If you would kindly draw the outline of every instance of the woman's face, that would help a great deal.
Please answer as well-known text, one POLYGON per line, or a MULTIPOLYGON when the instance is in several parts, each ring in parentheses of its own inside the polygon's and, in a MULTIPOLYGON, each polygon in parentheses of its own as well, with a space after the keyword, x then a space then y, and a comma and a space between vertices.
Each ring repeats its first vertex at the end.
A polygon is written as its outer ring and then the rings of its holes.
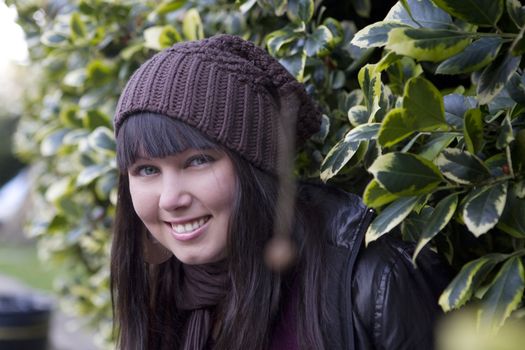
POLYGON ((225 258, 226 254, 229 221, 232 214, 236 177, 231 159, 221 150, 205 150, 189 149, 181 153, 163 158, 139 158, 128 169, 130 191, 135 211, 153 236, 168 249, 184 264, 201 264, 215 262, 225 258))

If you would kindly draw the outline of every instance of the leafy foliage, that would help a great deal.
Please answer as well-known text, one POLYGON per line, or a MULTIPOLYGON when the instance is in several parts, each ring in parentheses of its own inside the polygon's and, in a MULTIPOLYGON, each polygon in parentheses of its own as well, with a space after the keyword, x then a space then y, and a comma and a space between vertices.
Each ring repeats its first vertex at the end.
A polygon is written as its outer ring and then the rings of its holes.
POLYGON ((363 195, 365 202, 379 212, 366 235, 369 243, 399 226, 404 237, 417 245, 414 262, 422 246, 433 245, 459 272, 439 301, 445 310, 455 309, 474 299, 481 299, 481 316, 495 329, 523 305, 523 257, 525 250, 525 76, 523 69, 525 7, 518 1, 407 0, 388 4, 389 10, 374 19, 372 1, 326 2, 303 0, 192 1, 188 0, 134 1, 80 0, 67 5, 60 1, 51 1, 41 8, 38 0, 16 1, 21 23, 29 37, 33 66, 41 71, 34 87, 41 93, 28 103, 17 135, 18 153, 39 167, 38 191, 46 202, 35 215, 31 231, 41 239, 43 252, 50 258, 68 266, 72 274, 63 280, 61 289, 78 311, 89 315, 110 338, 107 258, 115 199, 116 174, 111 119, 119 90, 136 67, 153 53, 179 41, 206 37, 219 32, 238 34, 265 47, 316 97, 324 111, 322 129, 299 153, 295 171, 305 177, 317 177, 363 195), (356 33, 356 22, 363 28, 356 33))

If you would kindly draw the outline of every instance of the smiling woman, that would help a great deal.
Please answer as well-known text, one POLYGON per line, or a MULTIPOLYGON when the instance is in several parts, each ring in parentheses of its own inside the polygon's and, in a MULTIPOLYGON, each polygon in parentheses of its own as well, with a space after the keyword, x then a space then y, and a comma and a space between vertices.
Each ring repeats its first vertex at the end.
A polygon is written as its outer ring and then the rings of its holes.
POLYGON ((320 128, 321 111, 305 90, 277 61, 255 45, 236 36, 218 35, 205 40, 180 43, 154 56, 136 71, 126 85, 117 106, 114 122, 117 145, 117 162, 120 170, 117 209, 112 251, 111 274, 119 347, 126 350, 163 349, 203 350, 208 349, 256 350, 341 349, 431 349, 433 344, 432 328, 439 311, 437 299, 448 280, 448 273, 436 255, 425 249, 418 255, 418 270, 411 262, 414 246, 389 237, 379 239, 363 249, 363 237, 373 213, 364 206, 358 197, 322 184, 293 183, 290 178, 293 145, 300 146, 320 128))

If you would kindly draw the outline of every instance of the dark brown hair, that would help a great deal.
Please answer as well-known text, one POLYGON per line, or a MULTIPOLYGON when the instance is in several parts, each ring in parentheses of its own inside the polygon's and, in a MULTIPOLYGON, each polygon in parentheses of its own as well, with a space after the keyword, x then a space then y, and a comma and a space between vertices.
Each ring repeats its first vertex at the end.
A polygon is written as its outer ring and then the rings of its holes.
POLYGON ((174 298, 179 292, 180 273, 181 263, 174 257, 159 265, 149 265, 143 261, 142 237, 145 227, 135 212, 130 198, 127 170, 139 154, 151 157, 163 157, 192 148, 201 149, 220 148, 232 159, 238 179, 236 195, 228 236, 228 261, 231 290, 223 304, 218 306, 221 322, 221 329, 214 348, 238 350, 244 349, 261 350, 268 348, 273 326, 282 303, 282 291, 294 282, 299 287, 297 338, 302 349, 324 349, 321 327, 324 317, 322 297, 324 289, 324 281, 321 273, 324 257, 324 241, 311 214, 304 212, 302 203, 297 202, 293 237, 298 249, 298 258, 294 267, 286 276, 272 271, 264 264, 263 251, 273 232, 278 189, 278 182, 275 176, 257 168, 237 154, 213 142, 196 130, 182 122, 156 114, 147 113, 130 117, 123 123, 117 138, 117 162, 121 172, 118 190, 118 200, 111 258, 111 286, 119 347, 126 350, 177 349, 182 342, 181 336, 187 315, 175 307, 174 298))

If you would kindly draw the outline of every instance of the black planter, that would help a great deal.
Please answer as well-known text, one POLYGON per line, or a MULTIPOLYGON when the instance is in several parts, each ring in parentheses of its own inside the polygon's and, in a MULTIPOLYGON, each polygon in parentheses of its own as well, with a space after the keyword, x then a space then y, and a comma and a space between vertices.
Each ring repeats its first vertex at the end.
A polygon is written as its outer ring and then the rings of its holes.
POLYGON ((48 338, 51 315, 52 304, 49 299, 38 296, 24 295, 0 295, 0 350, 48 350, 48 338))

